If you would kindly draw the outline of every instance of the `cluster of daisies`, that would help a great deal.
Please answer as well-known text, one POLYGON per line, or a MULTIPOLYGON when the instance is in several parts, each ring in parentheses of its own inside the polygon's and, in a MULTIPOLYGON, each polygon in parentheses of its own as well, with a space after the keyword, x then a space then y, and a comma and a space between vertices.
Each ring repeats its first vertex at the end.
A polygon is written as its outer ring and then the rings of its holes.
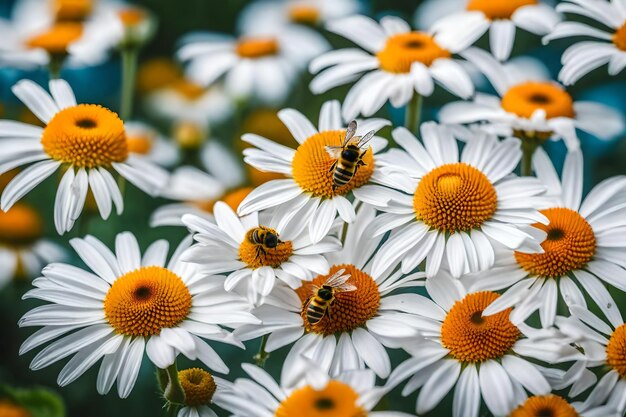
MULTIPOLYGON (((21 317, 19 327, 39 327, 21 344, 20 355, 39 349, 30 366, 34 371, 68 358, 57 379, 62 387, 98 365, 96 388, 101 395, 115 388, 122 399, 132 394, 145 356, 155 368, 166 405, 180 417, 214 417, 223 410, 241 417, 393 417, 429 414, 450 394, 453 416, 618 417, 626 412, 626 325, 614 296, 626 290, 626 176, 606 179, 584 196, 580 131, 608 140, 625 133, 624 115, 601 103, 575 100, 565 88, 606 63, 611 76, 626 68, 626 0, 565 0, 556 5, 536 0, 429 0, 416 13, 415 26, 393 15, 372 20, 357 0, 268 0, 253 2, 241 15, 238 36, 197 32, 184 38, 176 55, 186 72, 152 90, 144 105, 171 123, 175 144, 144 123, 126 119, 99 104, 79 104, 69 83, 54 77, 46 88, 28 79, 17 82, 11 90, 41 123, 0 120, 0 209, 0 283, 17 276, 36 276, 24 298, 44 301, 21 317), (151 196, 172 200, 150 215, 150 226, 181 226, 190 232, 172 251, 166 239, 153 242, 142 252, 134 234, 121 231, 110 248, 92 234, 69 240, 83 267, 62 262, 69 252, 43 235, 42 219, 20 200, 43 182, 58 179, 52 211, 56 232, 66 234, 91 210, 105 219, 124 211, 126 181, 151 196), (248 171, 243 170, 229 149, 209 139, 211 126, 231 117, 240 104, 283 106, 274 122, 261 118, 267 134, 243 132, 239 143, 248 171), (539 62, 510 60, 519 29, 542 37, 543 42, 578 36, 595 39, 573 44, 564 53, 558 83, 539 62), (289 95, 307 71, 315 75, 308 88, 317 95, 350 84, 345 99, 323 102, 314 121, 289 106, 289 95), (420 103, 442 88, 459 99, 442 106, 438 120, 420 123, 420 103), (240 349, 254 339, 262 344, 258 356, 242 352, 243 363, 225 363, 213 346, 219 342, 240 349), (380 410, 392 389, 416 399, 415 414, 380 410), (548 140, 563 141, 568 149, 563 166, 555 166, 543 146, 548 140), (279 383, 262 368, 267 357, 286 347, 279 383), (378 116, 385 106, 408 109, 405 128, 378 116), (333 32, 355 46, 333 51, 322 30, 333 32), (178 355, 198 362, 198 368, 176 369, 178 355), (248 377, 229 381, 224 374, 241 366, 248 377), (195 165, 179 163, 191 148, 199 161, 195 165), (392 365, 391 351, 403 351, 407 360, 392 365), (472 45, 487 36, 489 51, 472 45), (478 92, 485 79, 494 95, 478 92)), ((1 24, 0 64, 7 65, 80 65, 142 44, 155 28, 149 11, 109 0, 19 0, 14 19, 1 24)))

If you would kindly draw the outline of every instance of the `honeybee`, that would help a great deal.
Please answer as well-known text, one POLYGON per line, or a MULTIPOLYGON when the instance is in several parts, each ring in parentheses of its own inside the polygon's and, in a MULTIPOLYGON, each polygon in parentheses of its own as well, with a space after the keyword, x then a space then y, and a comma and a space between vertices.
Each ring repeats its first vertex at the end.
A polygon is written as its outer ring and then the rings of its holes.
POLYGON ((341 269, 328 278, 321 287, 314 285, 306 304, 306 311, 307 319, 310 325, 314 326, 320 322, 327 314, 331 314, 331 308, 336 299, 336 294, 343 292, 350 292, 356 290, 356 286, 346 283, 352 275, 348 274, 344 275, 345 269, 341 269))
POLYGON ((266 248, 271 249, 276 248, 281 241, 278 234, 275 230, 262 226, 260 226, 251 230, 247 233, 247 239, 252 243, 256 245, 256 258, 260 258, 261 254, 265 254, 266 248))
POLYGON ((328 172, 333 172, 333 190, 346 184, 352 179, 360 167, 366 165, 363 161, 363 157, 367 150, 366 146, 376 132, 372 130, 363 136, 355 136, 358 123, 354 120, 349 123, 346 131, 346 135, 342 146, 326 146, 325 151, 335 160, 328 172))

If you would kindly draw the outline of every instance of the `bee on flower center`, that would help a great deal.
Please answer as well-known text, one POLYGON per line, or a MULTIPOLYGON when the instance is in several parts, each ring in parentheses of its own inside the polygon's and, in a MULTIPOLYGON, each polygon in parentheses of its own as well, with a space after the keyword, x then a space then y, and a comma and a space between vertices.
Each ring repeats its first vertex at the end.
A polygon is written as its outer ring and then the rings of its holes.
POLYGON ((330 318, 332 314, 332 306, 334 303, 336 294, 342 292, 349 292, 357 290, 356 286, 347 283, 351 276, 349 273, 344 275, 345 269, 341 269, 331 276, 328 279, 321 287, 313 285, 309 298, 305 304, 306 313, 308 321, 311 326, 316 326, 327 314, 330 318))
POLYGON ((247 237, 250 243, 256 245, 256 260, 262 255, 266 255, 266 249, 272 249, 276 248, 281 241, 277 232, 273 229, 262 226, 252 229, 248 232, 247 237))

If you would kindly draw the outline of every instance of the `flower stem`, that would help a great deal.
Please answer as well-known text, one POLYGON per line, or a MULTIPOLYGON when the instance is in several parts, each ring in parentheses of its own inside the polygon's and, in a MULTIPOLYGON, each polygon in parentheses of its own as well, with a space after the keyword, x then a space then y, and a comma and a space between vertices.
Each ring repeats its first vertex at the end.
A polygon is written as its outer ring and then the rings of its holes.
POLYGON ((51 55, 48 65, 49 76, 50 80, 60 79, 61 70, 63 65, 64 60, 64 56, 58 55, 51 55))
POLYGON ((265 350, 267 343, 267 342, 269 335, 267 334, 262 337, 260 346, 259 351, 253 358, 258 366, 262 368, 263 369, 268 358, 269 360, 270 354, 265 350))
POLYGON ((534 139, 530 138, 522 139, 522 150, 521 173, 522 176, 532 176, 532 161, 534 153, 540 144, 534 139))
POLYGON ((132 46, 126 46, 121 49, 122 69, 122 85, 120 109, 120 116, 122 120, 127 121, 132 117, 133 102, 134 96, 139 48, 132 46))
POLYGON ((417 133, 420 125, 423 97, 415 91, 410 101, 406 106, 405 123, 405 127, 410 131, 415 134, 417 133))
MULTIPOLYGON (((166 387, 164 391, 164 396, 167 401, 172 404, 184 404, 185 398, 185 394, 178 377, 178 371, 177 366, 175 361, 174 363, 165 369, 168 378, 168 382, 166 387)), ((159 382, 161 383, 161 379, 159 382)))

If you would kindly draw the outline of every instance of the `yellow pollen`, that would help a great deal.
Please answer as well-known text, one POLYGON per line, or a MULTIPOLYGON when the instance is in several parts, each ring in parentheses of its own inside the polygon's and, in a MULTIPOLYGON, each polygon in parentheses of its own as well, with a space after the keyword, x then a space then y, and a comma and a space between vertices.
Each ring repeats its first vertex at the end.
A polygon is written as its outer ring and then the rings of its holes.
POLYGON ((626 22, 624 22, 624 24, 618 29, 616 31, 612 38, 613 42, 617 48, 623 51, 626 51, 626 22))
POLYGON ((185 395, 185 405, 193 407, 196 407, 210 404, 217 387, 212 375, 208 372, 198 368, 192 368, 190 369, 182 370, 178 372, 178 376, 185 395))
POLYGON ((487 18, 492 20, 503 19, 510 19, 515 11, 521 7, 529 5, 534 5, 539 2, 536 0, 470 0, 467 5, 467 11, 479 11, 484 13, 487 18))
POLYGON ((378 286, 371 276, 360 270, 351 264, 333 265, 328 274, 318 276, 310 282, 306 282, 296 291, 302 303, 301 315, 306 331, 324 335, 349 332, 364 325, 377 314, 380 306, 380 294, 378 286), (321 287, 326 282, 328 278, 341 269, 345 269, 345 274, 351 274, 348 283, 358 287, 353 291, 336 293, 334 303, 319 322, 313 326, 308 323, 307 312, 308 301, 314 290, 313 286, 321 287))
POLYGON ((575 409, 566 400, 559 396, 550 394, 551 395, 529 397, 525 402, 509 414, 509 417, 579 417, 579 415, 575 409))
POLYGON ((145 20, 146 16, 145 12, 137 8, 126 8, 118 12, 118 16, 122 22, 126 26, 135 26, 141 23, 145 20))
POLYGON ((46 50, 49 54, 56 55, 63 55, 67 54, 67 49, 69 45, 80 38, 83 32, 82 24, 70 22, 64 22, 62 23, 57 23, 46 31, 32 37, 26 41, 26 45, 31 48, 40 48, 46 50))
POLYGON ((58 22, 67 21, 72 21, 77 22, 84 21, 91 13, 93 9, 93 0, 53 0, 53 9, 56 21, 58 22))
POLYGON ((127 140, 128 150, 129 153, 134 153, 138 154, 145 155, 149 154, 151 150, 153 145, 154 139, 151 135, 147 134, 142 134, 138 135, 127 136, 127 140))
POLYGON ((269 266, 273 268, 277 268, 283 263, 287 261, 293 253, 292 241, 279 241, 275 247, 269 247, 263 243, 255 243, 253 235, 257 232, 257 235, 263 237, 266 233, 270 233, 280 238, 276 230, 263 226, 259 226, 248 231, 239 248, 239 256, 242 262, 245 262, 249 268, 254 269, 260 268, 264 266, 269 266))
POLYGON ((160 57, 149 60, 141 65, 138 72, 137 81, 137 88, 142 93, 148 93, 170 85, 180 79, 181 75, 180 69, 172 59, 160 57))
POLYGON ((500 358, 511 349, 520 336, 520 331, 509 319, 511 308, 490 316, 482 316, 482 311, 500 296, 496 293, 486 291, 469 294, 461 300, 456 302, 446 316, 441 329, 441 339, 443 346, 450 350, 451 355, 460 362, 476 363, 500 358))
POLYGON ((288 11, 290 20, 296 23, 304 24, 309 25, 314 25, 318 23, 320 18, 320 11, 317 7, 309 5, 302 4, 292 6, 288 11))
POLYGON ((60 111, 50 120, 43 133, 41 141, 45 152, 53 159, 79 167, 93 168, 98 167, 108 167, 114 162, 124 162, 128 155, 128 146, 123 122, 119 118, 116 113, 98 105, 80 104, 60 111))
POLYGON ((109 290, 105 298, 104 305, 105 315, 109 323, 117 333, 129 336, 150 336, 160 334, 162 329, 174 327, 181 323, 187 316, 191 308, 192 298, 188 289, 179 276, 165 268, 157 266, 149 266, 127 273, 116 280, 109 290))
POLYGON ((626 378, 626 324, 622 324, 612 334, 606 348, 607 360, 607 364, 619 374, 621 378, 626 378))
POLYGON ((205 95, 206 91, 203 87, 196 83, 187 79, 180 79, 173 83, 172 86, 173 90, 178 93, 188 101, 192 102, 199 99, 205 95))
POLYGON ((520 117, 527 118, 531 118, 536 110, 544 110, 548 119, 558 117, 566 117, 571 118, 575 116, 573 101, 572 97, 561 87, 551 82, 526 82, 515 86, 509 89, 502 98, 501 105, 503 109, 520 117))
POLYGON ((18 203, 6 212, 0 211, 0 245, 6 245, 14 247, 32 244, 42 236, 43 232, 43 221, 39 214, 32 208, 24 204, 18 203))
POLYGON ((593 230, 587 221, 577 212, 567 208, 552 208, 541 211, 550 221, 549 225, 535 224, 533 226, 546 232, 548 237, 541 245, 545 253, 531 254, 516 252, 515 257, 519 265, 531 275, 546 278, 554 278, 561 277, 572 271, 580 269, 593 259, 596 248, 596 240, 593 230))
POLYGON ((32 417, 32 415, 25 409, 19 405, 4 400, 0 400, 0 417, 32 417))
POLYGON ((497 195, 495 189, 487 177, 481 171, 464 163, 455 163, 441 166, 432 170, 421 179, 415 192, 413 204, 417 219, 422 221, 430 227, 443 232, 453 233, 459 231, 468 231, 479 227, 495 213, 497 206, 497 195))
POLYGON ((392 36, 388 39, 385 46, 377 55, 381 69, 393 73, 409 73, 413 63, 420 62, 429 67, 436 59, 443 58, 451 58, 451 52, 439 46, 431 35, 420 32, 411 32, 392 36))
POLYGON ((333 173, 330 169, 335 161, 325 150, 325 146, 340 146, 345 138, 345 130, 338 131, 324 131, 311 136, 303 143, 299 145, 292 161, 292 174, 295 181, 305 192, 309 192, 318 197, 331 198, 336 195, 345 195, 353 189, 360 187, 368 182, 373 173, 375 164, 371 147, 367 150, 362 159, 365 165, 360 167, 350 181, 343 186, 333 190, 333 173))
POLYGON ((247 38, 239 40, 239 41, 236 47, 237 54, 242 58, 256 59, 271 56, 277 55, 279 51, 279 44, 276 38, 247 38))
POLYGON ((340 381, 335 380, 331 380, 324 389, 318 391, 309 386, 298 389, 294 391, 285 399, 280 404, 276 410, 275 417, 366 417, 367 413, 358 403, 359 395, 348 385, 340 381))

